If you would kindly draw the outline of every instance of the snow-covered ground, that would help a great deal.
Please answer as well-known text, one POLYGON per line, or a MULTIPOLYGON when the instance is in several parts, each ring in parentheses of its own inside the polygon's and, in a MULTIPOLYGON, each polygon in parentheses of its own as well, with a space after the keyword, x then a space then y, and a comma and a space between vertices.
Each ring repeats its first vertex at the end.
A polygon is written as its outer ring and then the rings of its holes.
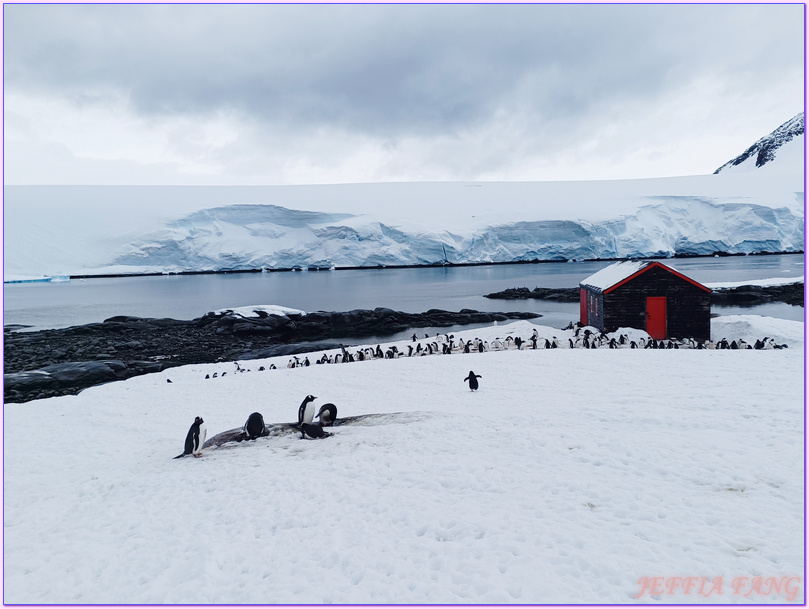
POLYGON ((46 603, 802 603, 804 599, 803 323, 753 316, 714 318, 713 338, 754 340, 768 335, 788 350, 703 350, 565 349, 568 332, 522 322, 454 333, 488 341, 532 334, 562 339, 562 348, 428 356, 286 369, 287 358, 240 363, 252 371, 238 374, 233 363, 187 366, 86 390, 79 395, 4 406, 4 603, 46 603), (339 407, 338 417, 375 413, 388 415, 334 428, 331 439, 303 441, 291 434, 206 450, 201 458, 174 459, 195 416, 205 417, 209 436, 243 425, 250 412, 261 411, 267 423, 294 421, 302 398, 310 393, 339 407), (471 369, 482 377, 475 393, 463 381, 471 369), (273 361, 279 369, 258 372, 273 361))

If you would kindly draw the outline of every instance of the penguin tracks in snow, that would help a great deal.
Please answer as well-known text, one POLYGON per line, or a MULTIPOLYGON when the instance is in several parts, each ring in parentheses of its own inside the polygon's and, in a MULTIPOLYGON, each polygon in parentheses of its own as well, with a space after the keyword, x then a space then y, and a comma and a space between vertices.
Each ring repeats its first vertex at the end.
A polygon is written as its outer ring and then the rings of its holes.
MULTIPOLYGON (((371 426, 387 424, 407 424, 424 419, 427 415, 422 412, 399 412, 393 413, 368 414, 337 418, 331 427, 354 426, 371 426)), ((216 434, 204 443, 203 449, 211 449, 218 448, 226 444, 244 442, 244 428, 240 427, 216 434)), ((265 433, 260 437, 276 438, 301 434, 301 429, 297 423, 275 423, 265 425, 265 433)))

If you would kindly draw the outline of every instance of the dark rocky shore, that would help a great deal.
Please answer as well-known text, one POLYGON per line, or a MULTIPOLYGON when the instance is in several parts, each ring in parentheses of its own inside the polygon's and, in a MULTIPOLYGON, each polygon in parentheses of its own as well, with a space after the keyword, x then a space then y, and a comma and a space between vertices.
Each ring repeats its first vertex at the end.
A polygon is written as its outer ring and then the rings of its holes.
POLYGON ((34 399, 77 393, 87 387, 188 364, 261 358, 338 348, 341 341, 391 335, 414 328, 445 327, 541 317, 535 313, 489 313, 464 309, 456 313, 434 309, 416 314, 378 308, 343 312, 316 312, 303 315, 277 316, 259 312, 257 317, 244 318, 229 311, 219 314, 210 313, 193 320, 155 319, 124 316, 113 317, 103 322, 61 329, 24 332, 4 328, 4 402, 24 402, 34 399))
MULTIPOLYGON (((734 306, 754 306, 770 302, 783 302, 791 305, 804 306, 804 282, 800 282, 791 284, 778 286, 756 286, 748 285, 731 288, 714 289, 711 296, 711 303, 715 305, 734 306)), ((485 298, 510 300, 529 299, 552 300, 563 302, 579 302, 579 288, 536 288, 532 291, 524 287, 507 289, 502 291, 485 295, 485 298)))

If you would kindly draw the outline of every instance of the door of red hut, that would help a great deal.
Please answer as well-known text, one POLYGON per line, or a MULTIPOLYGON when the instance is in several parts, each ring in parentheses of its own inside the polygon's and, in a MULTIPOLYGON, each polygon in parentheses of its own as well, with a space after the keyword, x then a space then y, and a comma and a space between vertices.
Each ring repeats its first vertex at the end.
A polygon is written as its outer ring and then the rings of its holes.
POLYGON ((646 302, 646 332, 654 339, 658 340, 666 338, 667 329, 666 324, 666 297, 647 297, 646 302))

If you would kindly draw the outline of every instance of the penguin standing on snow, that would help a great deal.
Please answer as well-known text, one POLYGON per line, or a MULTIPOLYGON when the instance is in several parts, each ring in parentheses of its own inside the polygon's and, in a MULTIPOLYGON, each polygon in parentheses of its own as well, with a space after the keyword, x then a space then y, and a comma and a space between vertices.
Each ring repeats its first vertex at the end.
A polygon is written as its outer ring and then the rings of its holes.
POLYGON ((318 413, 317 417, 319 418, 321 426, 333 426, 336 419, 337 411, 337 407, 331 403, 327 403, 321 407, 318 413))
POLYGON ((175 458, 180 458, 184 456, 193 454, 194 457, 200 457, 202 448, 207 435, 207 429, 201 417, 195 417, 194 423, 190 427, 185 441, 184 452, 175 458))
POLYGON ((304 399, 299 408, 298 415, 298 426, 302 426, 304 424, 311 424, 313 420, 315 412, 314 400, 318 398, 314 397, 316 396, 308 395, 304 399))
POLYGON ((477 375, 472 371, 470 371, 468 376, 464 379, 465 383, 467 380, 469 383, 470 390, 473 391, 477 390, 479 386, 477 379, 482 377, 481 375, 477 375))
POLYGON ((243 428, 243 433, 246 439, 253 440, 259 437, 268 435, 265 426, 263 416, 259 413, 254 411, 248 418, 243 428))

